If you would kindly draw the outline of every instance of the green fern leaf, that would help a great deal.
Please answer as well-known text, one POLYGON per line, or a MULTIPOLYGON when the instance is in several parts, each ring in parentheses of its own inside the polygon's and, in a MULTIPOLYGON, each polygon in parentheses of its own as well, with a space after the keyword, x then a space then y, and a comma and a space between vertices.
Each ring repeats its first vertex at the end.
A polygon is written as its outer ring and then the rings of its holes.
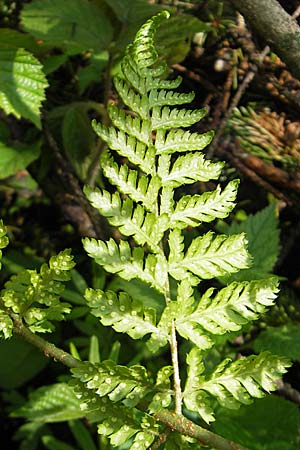
POLYGON ((212 163, 211 161, 205 160, 203 155, 197 152, 196 154, 190 153, 177 157, 171 169, 171 155, 163 154, 159 159, 158 174, 162 181, 162 185, 173 189, 184 184, 190 184, 199 181, 205 182, 214 179, 218 179, 221 173, 221 171, 224 165, 222 162, 212 163))
POLYGON ((234 207, 237 193, 237 189, 239 182, 238 180, 234 180, 227 184, 227 185, 222 192, 219 185, 213 192, 206 192, 201 195, 188 195, 181 197, 177 203, 174 211, 170 216, 170 227, 175 228, 175 227, 182 228, 189 226, 196 227, 202 222, 210 222, 218 218, 223 218, 227 217, 234 207))
POLYGON ((13 324, 12 320, 9 316, 4 310, 0 309, 0 337, 1 335, 6 339, 12 337, 13 328, 13 324))
POLYGON ((201 150, 207 146, 211 141, 215 132, 210 131, 203 134, 193 133, 179 129, 170 131, 166 134, 164 130, 158 129, 156 136, 155 145, 156 151, 158 155, 163 154, 169 154, 177 152, 184 152, 188 151, 201 150))
POLYGON ((287 358, 275 356, 267 352, 262 353, 258 356, 254 355, 232 362, 228 359, 224 360, 215 370, 207 380, 203 375, 204 366, 199 364, 200 352, 194 348, 187 357, 187 362, 190 367, 190 370, 186 384, 184 394, 184 401, 187 407, 192 411, 196 411, 207 421, 214 420, 212 410, 209 414, 208 394, 216 398, 219 403, 226 408, 237 409, 242 404, 248 404, 252 402, 252 397, 257 398, 263 397, 265 393, 276 389, 276 382, 286 371, 291 364, 287 358), (206 404, 207 417, 201 408, 206 404))
POLYGON ((2 250, 4 248, 8 245, 9 241, 7 235, 7 229, 4 225, 2 220, 0 220, 0 270, 1 268, 2 250))
POLYGON ((152 89, 149 94, 148 99, 148 108, 151 109, 155 107, 159 107, 169 105, 169 106, 174 105, 179 105, 193 102, 195 95, 193 92, 187 93, 180 93, 171 91, 152 89))
POLYGON ((129 107, 130 110, 137 114, 140 118, 144 120, 148 120, 149 116, 150 106, 148 97, 145 95, 141 95, 132 90, 130 86, 126 81, 116 78, 115 77, 114 84, 116 89, 118 93, 125 105, 129 107))
POLYGON ((212 232, 208 232, 202 236, 195 238, 190 245, 182 259, 181 254, 177 255, 175 245, 178 245, 180 237, 177 237, 177 244, 176 244, 174 238, 176 234, 172 234, 172 238, 169 241, 171 251, 169 259, 169 272, 175 279, 180 280, 187 277, 189 271, 203 279, 209 279, 229 273, 234 273, 241 269, 249 267, 249 255, 246 249, 246 240, 244 234, 234 235, 228 237, 224 235, 216 235, 212 232))
POLYGON ((121 233, 126 236, 133 236, 138 245, 143 245, 147 244, 153 252, 158 253, 162 252, 158 244, 162 238, 164 233, 168 226, 168 217, 164 215, 157 217, 155 214, 146 212, 142 205, 136 205, 134 209, 133 201, 129 198, 122 201, 118 192, 111 195, 110 192, 97 190, 89 191, 86 188, 86 192, 93 206, 97 208, 104 217, 107 217, 110 224, 118 227, 121 233))
POLYGON ((170 17, 170 13, 167 11, 162 11, 153 17, 149 20, 141 27, 137 33, 133 44, 129 46, 130 54, 133 55, 137 67, 143 69, 151 66, 158 60, 158 55, 156 49, 154 45, 154 36, 157 29, 163 21, 170 17))
POLYGON ((125 406, 132 407, 136 406, 151 390, 151 384, 144 367, 139 365, 129 367, 117 365, 112 361, 107 360, 101 363, 95 364, 84 362, 78 367, 72 369, 73 376, 86 384, 86 388, 94 390, 100 398, 106 396, 113 402, 117 402, 122 401, 125 406))
POLYGON ((86 384, 77 380, 72 380, 70 384, 74 387, 75 391, 80 399, 82 409, 85 413, 89 421, 98 423, 98 433, 109 437, 110 441, 113 446, 118 446, 125 443, 130 445, 128 441, 131 437, 133 441, 129 449, 136 450, 148 449, 156 437, 159 433, 159 426, 154 418, 148 414, 138 411, 134 408, 124 406, 118 403, 117 404, 110 400, 107 396, 101 397, 91 388, 87 388, 86 384))
POLYGON ((149 284, 164 294, 167 273, 165 260, 159 255, 149 254, 145 257, 144 249, 140 247, 136 247, 131 251, 129 244, 125 241, 120 241, 119 247, 112 238, 107 243, 93 239, 84 238, 83 243, 84 247, 87 252, 97 263, 105 268, 108 272, 117 273, 123 278, 127 280, 137 278, 149 284))
POLYGON ((121 445, 141 430, 141 426, 134 417, 134 409, 118 404, 114 404, 107 396, 101 397, 93 390, 89 389, 84 382, 80 382, 77 378, 77 380, 71 380, 70 384, 74 389, 80 401, 81 408, 84 412, 89 421, 98 423, 98 433, 110 438, 112 445, 121 445))
POLYGON ((170 378, 173 373, 173 366, 166 366, 158 371, 155 385, 155 389, 160 391, 154 395, 150 404, 148 408, 149 412, 154 413, 162 409, 162 408, 166 408, 170 406, 172 399, 173 392, 171 388, 171 382, 170 378))
MULTIPOLYGON (((123 165, 119 167, 117 163, 115 163, 112 157, 110 157, 109 152, 105 152, 101 159, 104 174, 111 182, 113 184, 118 187, 119 191, 130 196, 134 201, 142 203, 147 210, 155 213, 157 210, 157 200, 159 191, 161 187, 161 181, 158 176, 148 177, 139 175, 138 171, 129 169, 127 165, 123 165)), ((90 191, 87 190, 87 197, 91 196, 90 191)))
POLYGON ((156 311, 152 308, 144 308, 142 302, 136 299, 132 299, 126 292, 120 292, 118 295, 112 291, 102 292, 104 291, 98 290, 88 289, 85 294, 85 298, 89 307, 91 308, 91 312, 94 316, 99 317, 102 324, 106 326, 111 326, 118 332, 126 333, 134 339, 139 339, 150 333, 158 333, 158 330, 156 326, 156 311))
POLYGON ((42 70, 42 66, 38 60, 29 52, 21 48, 9 48, 1 44, 0 49, 0 107, 3 108, 6 114, 12 114, 19 119, 23 117, 30 120, 39 128, 41 127, 40 112, 41 105, 45 97, 45 90, 48 85, 46 78, 42 70))
POLYGON ((185 109, 179 110, 175 108, 171 109, 166 106, 162 107, 154 106, 152 111, 151 122, 152 127, 154 130, 163 129, 167 130, 171 128, 188 127, 200 121, 207 113, 207 109, 205 108, 200 109, 196 110, 187 110, 185 109))
MULTIPOLYGON (((158 73, 148 72, 150 71, 145 72, 143 77, 140 76, 139 71, 131 56, 126 55, 122 62, 122 70, 125 77, 136 91, 141 95, 146 95, 150 90, 155 89, 175 89, 179 87, 183 79, 179 76, 173 80, 168 80, 157 78, 158 73)), ((162 70, 163 72, 167 69, 162 66, 162 70)))
POLYGON ((174 311, 173 315, 176 322, 176 327, 179 334, 195 343, 200 349, 209 349, 214 343, 211 335, 221 335, 231 331, 238 331, 244 325, 250 321, 258 319, 260 315, 266 312, 268 307, 273 306, 278 290, 278 281, 275 277, 271 279, 240 283, 232 283, 218 292, 213 299, 214 288, 209 288, 201 298, 197 306, 195 303, 192 288, 187 281, 183 281, 178 288, 177 302, 174 302, 174 311))
POLYGON ((128 134, 132 135, 138 140, 149 146, 152 144, 151 131, 151 120, 142 120, 137 117, 133 117, 122 110, 111 104, 108 109, 109 116, 114 125, 124 132, 128 134))
POLYGON ((70 271, 74 266, 73 257, 68 249, 50 258, 49 265, 43 264, 38 274, 36 270, 26 270, 12 276, 10 280, 6 283, 1 295, 3 304, 15 313, 20 315, 25 321, 33 332, 49 332, 54 330, 53 320, 59 321, 64 319, 64 315, 70 312, 69 304, 59 301, 64 289, 62 282, 67 281, 71 278, 70 271))
POLYGON ((143 142, 139 141, 133 136, 128 135, 119 129, 118 133, 113 127, 107 127, 94 121, 93 120, 92 125, 96 133, 108 144, 110 148, 116 150, 121 155, 128 158, 132 163, 140 167, 146 174, 155 175, 155 147, 148 147, 143 142))

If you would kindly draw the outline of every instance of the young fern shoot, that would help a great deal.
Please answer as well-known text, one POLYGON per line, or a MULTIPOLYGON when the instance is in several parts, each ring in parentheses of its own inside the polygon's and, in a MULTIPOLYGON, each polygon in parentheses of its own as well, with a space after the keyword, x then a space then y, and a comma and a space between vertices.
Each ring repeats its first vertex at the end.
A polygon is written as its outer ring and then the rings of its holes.
MULTIPOLYGON (((115 88, 125 107, 110 105, 108 111, 113 126, 93 122, 94 130, 108 146, 101 158, 102 173, 116 189, 113 193, 104 189, 85 187, 85 193, 91 203, 125 238, 117 242, 112 238, 107 242, 87 238, 83 241, 86 252, 108 272, 118 275, 126 280, 138 279, 151 286, 164 296, 165 302, 162 314, 126 293, 88 289, 85 298, 93 313, 104 324, 137 340, 148 335, 147 348, 154 353, 169 343, 173 367, 166 366, 158 372, 156 383, 152 383, 143 366, 137 365, 128 369, 108 361, 94 365, 84 363, 73 371, 76 388, 86 403, 85 407, 101 425, 98 431, 111 437, 112 445, 119 445, 132 437, 132 449, 148 449, 161 430, 153 415, 161 409, 172 408, 180 416, 184 405, 187 410, 195 412, 208 423, 214 420, 212 396, 225 407, 234 408, 275 388, 275 380, 283 374, 289 364, 288 360, 265 353, 233 361, 225 360, 210 374, 205 373, 203 354, 215 344, 215 336, 239 330, 248 322, 256 319, 274 303, 278 287, 276 278, 230 284, 216 293, 211 287, 198 300, 194 294, 195 289, 201 282, 249 267, 250 261, 245 234, 219 235, 211 231, 192 239, 188 245, 185 241, 184 229, 227 217, 235 206, 238 184, 238 180, 230 181, 223 190, 219 185, 215 190, 201 194, 183 195, 177 200, 176 190, 184 185, 218 179, 224 164, 206 160, 201 152, 212 140, 213 132, 199 134, 185 130, 203 118, 206 113, 206 109, 192 110, 177 107, 192 102, 194 93, 176 93, 182 78, 167 80, 168 66, 159 57, 154 45, 154 37, 157 27, 170 16, 165 10, 146 22, 138 32, 133 43, 129 45, 122 62, 123 78, 115 78, 115 88), (181 387, 177 335, 189 341, 191 350, 187 356, 187 374, 185 388, 181 387), (138 407, 141 400, 147 400, 148 410, 142 412, 138 407), (169 383, 173 372, 173 390, 169 383)), ((180 438, 179 448, 185 448, 184 439, 180 438)))

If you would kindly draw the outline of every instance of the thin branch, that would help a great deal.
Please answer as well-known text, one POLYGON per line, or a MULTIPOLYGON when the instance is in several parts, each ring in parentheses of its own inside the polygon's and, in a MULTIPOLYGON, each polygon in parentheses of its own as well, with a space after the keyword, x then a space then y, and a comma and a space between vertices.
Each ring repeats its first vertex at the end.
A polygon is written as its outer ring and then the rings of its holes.
POLYGON ((300 73, 300 28, 295 18, 287 13, 277 0, 230 0, 233 5, 245 18, 250 25, 270 46, 287 65, 288 69, 292 72, 295 77, 299 77, 300 73))
POLYGON ((175 412, 168 410, 162 410, 155 414, 156 419, 165 424, 169 428, 179 433, 196 439, 200 443, 219 450, 250 450, 242 446, 232 441, 226 439, 197 425, 183 416, 178 416, 175 412))
POLYGON ((182 413, 182 395, 180 375, 179 370, 178 349, 176 333, 175 321, 173 319, 171 329, 170 346, 171 352, 172 364, 174 371, 173 377, 174 381, 175 404, 175 410, 176 414, 181 415, 182 413))
POLYGON ((53 358, 54 360, 62 363, 69 368, 73 368, 77 367, 80 363, 80 361, 76 359, 70 354, 59 348, 37 335, 31 332, 15 315, 11 314, 14 324, 14 331, 26 341, 36 347, 43 352, 45 356, 53 358))

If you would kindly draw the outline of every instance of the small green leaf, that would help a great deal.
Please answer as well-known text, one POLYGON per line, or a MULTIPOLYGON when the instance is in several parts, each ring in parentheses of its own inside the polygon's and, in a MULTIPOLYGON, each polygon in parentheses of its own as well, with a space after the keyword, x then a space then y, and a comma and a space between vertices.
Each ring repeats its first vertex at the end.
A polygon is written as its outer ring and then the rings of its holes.
POLYGON ((91 436, 91 434, 83 423, 79 420, 72 420, 68 422, 68 423, 73 435, 75 438, 81 450, 97 450, 96 446, 91 436))
POLYGON ((218 218, 223 218, 227 217, 234 207, 237 193, 237 189, 239 182, 237 179, 228 183, 224 190, 222 192, 219 185, 213 192, 205 192, 200 195, 185 195, 179 199, 174 210, 170 215, 170 227, 175 228, 175 227, 182 228, 189 226, 196 227, 202 222, 210 222, 218 218))
POLYGON ((273 305, 278 291, 278 281, 275 277, 270 279, 239 283, 233 283, 222 289, 213 297, 214 288, 209 288, 200 299, 198 306, 194 300, 192 288, 185 279, 179 286, 178 291, 177 302, 173 304, 174 308, 174 318, 176 321, 176 327, 179 334, 195 343, 199 348, 204 349, 210 348, 213 344, 212 335, 222 335, 234 331, 240 330, 242 326, 251 321, 258 319, 260 315, 266 312, 267 308, 273 305))
POLYGON ((254 342, 254 347, 255 351, 259 352, 264 351, 269 351, 275 354, 281 355, 290 358, 294 360, 300 361, 300 328, 298 324, 293 324, 289 323, 278 327, 269 327, 265 330, 260 333, 254 342))
POLYGON ((22 144, 18 144, 14 146, 9 146, 2 142, 0 142, 0 179, 8 177, 15 174, 18 170, 22 170, 26 168, 30 163, 38 158, 40 153, 40 142, 36 142, 29 145, 22 144))
POLYGON ((188 276, 188 272, 191 272, 197 276, 204 279, 208 279, 228 273, 233 273, 243 268, 249 267, 249 255, 246 248, 246 240, 244 234, 234 235, 228 237, 224 235, 216 235, 212 232, 208 232, 202 236, 195 238, 188 248, 183 258, 178 252, 173 250, 173 244, 170 236, 170 241, 171 251, 169 259, 169 272, 175 279, 179 280, 188 276))
POLYGON ((45 90, 48 85, 47 81, 43 72, 41 63, 30 53, 22 48, 16 49, 0 44, 0 107, 4 110, 6 114, 12 114, 19 119, 21 117, 31 120, 39 129, 41 126, 40 111, 42 102, 45 98, 45 90))
POLYGON ((252 403, 254 397, 258 398, 263 397, 265 393, 276 389, 276 382, 286 372, 291 363, 287 358, 272 355, 268 352, 264 352, 257 356, 253 355, 233 362, 229 359, 223 360, 210 376, 207 380, 202 374, 204 369, 203 364, 198 364, 201 360, 201 353, 195 347, 189 354, 187 358, 187 362, 189 366, 189 373, 184 393, 184 400, 186 405, 190 410, 198 412, 207 422, 215 420, 208 395, 215 397, 218 402, 224 407, 231 409, 237 409, 243 404, 248 404, 252 403))
POLYGON ((24 29, 36 38, 43 40, 49 45, 62 48, 69 54, 75 54, 87 50, 93 49, 98 51, 106 49, 112 39, 113 31, 109 18, 105 15, 105 11, 98 7, 93 3, 86 0, 65 0, 62 2, 59 0, 35 0, 25 5, 21 14, 21 21, 24 29))
POLYGON ((90 289, 86 291, 85 297, 93 315, 100 318, 101 323, 106 326, 111 326, 118 332, 124 332, 134 339, 139 339, 149 333, 154 333, 158 332, 156 325, 155 309, 149 308, 144 308, 142 302, 131 299, 126 292, 120 292, 118 295, 112 291, 108 291, 104 292, 100 290, 94 290, 90 289))
POLYGON ((11 338, 13 329, 13 324, 12 320, 9 316, 9 315, 5 313, 1 308, 0 310, 0 337, 2 333, 5 339, 11 338))

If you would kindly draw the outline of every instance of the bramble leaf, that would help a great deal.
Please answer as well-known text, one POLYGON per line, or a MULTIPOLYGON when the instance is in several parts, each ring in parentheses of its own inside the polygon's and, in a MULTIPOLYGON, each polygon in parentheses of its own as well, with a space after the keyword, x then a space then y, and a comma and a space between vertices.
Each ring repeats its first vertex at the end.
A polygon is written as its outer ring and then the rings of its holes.
POLYGON ((31 121, 39 128, 41 127, 40 112, 42 103, 45 98, 45 89, 49 85, 43 72, 41 63, 29 52, 21 48, 6 47, 3 43, 0 46, 0 107, 4 110, 6 114, 12 114, 18 119, 22 117, 31 121))

